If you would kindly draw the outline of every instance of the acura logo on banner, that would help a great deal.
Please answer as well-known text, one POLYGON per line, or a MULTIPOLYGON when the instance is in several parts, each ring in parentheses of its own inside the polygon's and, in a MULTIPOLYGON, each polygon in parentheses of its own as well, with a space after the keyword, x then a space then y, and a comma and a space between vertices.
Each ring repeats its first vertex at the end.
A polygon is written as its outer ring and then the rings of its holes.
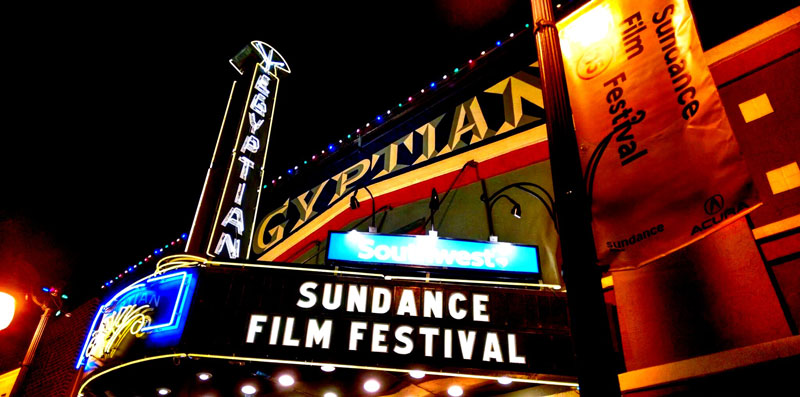
POLYGON ((707 215, 713 215, 721 211, 724 206, 724 200, 721 195, 717 194, 707 199, 704 205, 704 209, 707 215))

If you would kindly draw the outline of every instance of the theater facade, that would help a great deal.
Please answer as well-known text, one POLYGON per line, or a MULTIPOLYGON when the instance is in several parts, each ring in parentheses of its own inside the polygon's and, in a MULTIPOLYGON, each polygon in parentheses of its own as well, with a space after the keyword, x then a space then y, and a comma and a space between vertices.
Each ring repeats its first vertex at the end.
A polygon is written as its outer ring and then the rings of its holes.
MULTIPOLYGON (((262 172, 269 157, 271 127, 280 80, 291 77, 290 62, 265 42, 253 41, 230 60, 234 83, 184 254, 163 257, 148 276, 109 291, 92 320, 76 362, 75 395, 342 396, 577 395, 578 381, 561 260, 540 77, 531 29, 525 29, 486 53, 379 123, 360 130, 316 156, 311 165, 274 176, 262 172)), ((764 204, 749 215, 693 245, 636 270, 606 271, 602 282, 615 351, 608 361, 618 371, 623 394, 639 394, 743 387, 736 374, 782 373, 800 357, 800 342, 797 338, 799 260, 796 242, 799 229, 797 159, 796 101, 789 87, 800 88, 796 79, 778 84, 797 67, 798 15, 797 8, 706 52, 712 74, 764 204), (769 96, 774 111, 766 112, 761 95, 769 96), (758 314, 758 325, 745 317, 758 314)))

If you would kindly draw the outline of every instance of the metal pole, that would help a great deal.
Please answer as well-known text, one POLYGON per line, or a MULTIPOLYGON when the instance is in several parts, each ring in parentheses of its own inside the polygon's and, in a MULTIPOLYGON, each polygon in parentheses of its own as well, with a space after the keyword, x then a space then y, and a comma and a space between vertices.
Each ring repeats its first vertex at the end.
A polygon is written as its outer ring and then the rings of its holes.
POLYGON ((30 344, 25 357, 22 363, 20 371, 16 379, 9 397, 15 397, 22 394, 18 394, 28 371, 33 361, 34 356, 48 321, 52 313, 52 309, 48 307, 44 307, 39 323, 30 344))
POLYGON ((555 197, 555 210, 558 221, 571 331, 575 352, 581 395, 592 396, 611 396, 620 394, 607 315, 601 285, 601 273, 596 263, 596 254, 591 225, 591 210, 582 177, 579 153, 568 98, 559 40, 550 0, 531 0, 536 43, 549 142, 550 161, 555 197))

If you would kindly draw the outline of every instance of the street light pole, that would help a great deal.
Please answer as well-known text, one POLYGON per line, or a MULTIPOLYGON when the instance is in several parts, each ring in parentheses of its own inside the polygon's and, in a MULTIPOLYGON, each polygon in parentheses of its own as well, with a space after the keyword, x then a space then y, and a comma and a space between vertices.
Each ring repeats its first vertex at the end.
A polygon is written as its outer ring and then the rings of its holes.
POLYGON ((33 299, 42 308, 43 312, 41 316, 36 330, 31 341, 17 377, 10 393, 10 397, 16 397, 20 394, 20 389, 23 383, 27 373, 33 361, 37 348, 49 319, 52 315, 53 311, 48 305, 39 303, 34 296, 33 299))
POLYGON ((564 273, 570 317, 570 325, 576 359, 581 394, 589 396, 611 396, 620 394, 619 382, 615 369, 609 326, 604 302, 591 225, 591 209, 583 181, 577 141, 572 121, 558 34, 551 2, 547 0, 531 0, 534 28, 547 128, 551 170, 555 196, 555 211, 558 222, 564 273))

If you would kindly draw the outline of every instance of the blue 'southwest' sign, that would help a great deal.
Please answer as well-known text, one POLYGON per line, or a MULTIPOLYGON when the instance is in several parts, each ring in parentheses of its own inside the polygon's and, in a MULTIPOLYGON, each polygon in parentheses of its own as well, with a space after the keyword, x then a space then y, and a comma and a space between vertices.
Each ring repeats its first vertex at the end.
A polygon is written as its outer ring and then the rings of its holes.
POLYGON ((330 232, 327 255, 328 260, 366 263, 382 265, 406 265, 439 268, 482 270, 530 274, 540 274, 538 247, 514 244, 448 239, 425 235, 389 235, 351 231, 349 232, 330 232))

